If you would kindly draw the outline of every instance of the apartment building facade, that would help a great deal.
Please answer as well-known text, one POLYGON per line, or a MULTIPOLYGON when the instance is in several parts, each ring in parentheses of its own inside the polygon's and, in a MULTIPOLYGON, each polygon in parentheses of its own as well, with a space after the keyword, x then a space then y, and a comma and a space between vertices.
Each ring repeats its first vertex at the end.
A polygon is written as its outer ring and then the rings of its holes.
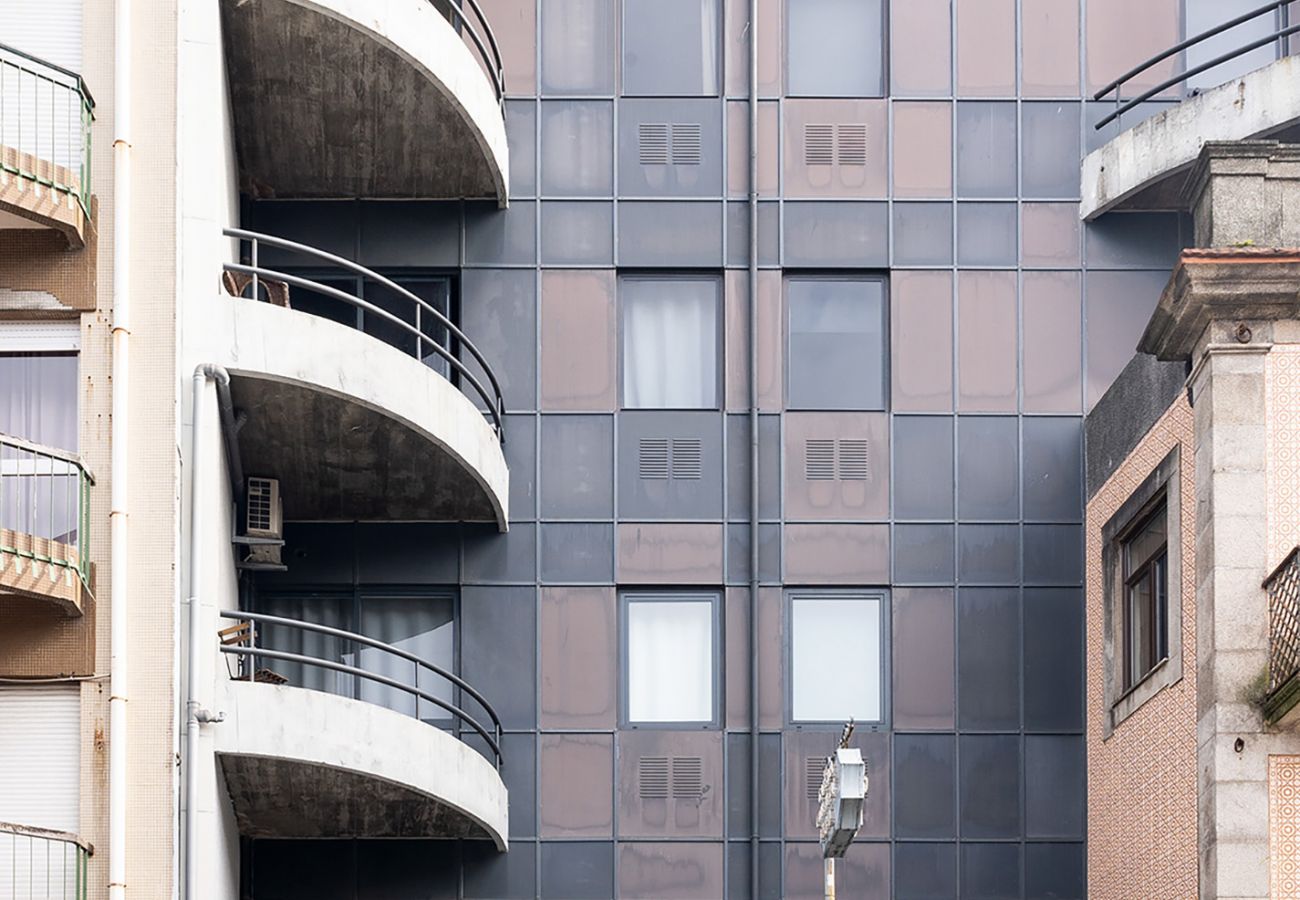
MULTIPOLYGON (((54 872, 81 897, 821 897, 822 865, 814 819, 824 758, 850 718, 871 777, 864 825, 838 870, 844 897, 1090 897, 1090 619, 1086 618, 1084 418, 1125 367, 1196 224, 1179 205, 1149 200, 1150 173, 1088 168, 1152 114, 1189 108, 1183 98, 1257 69, 1290 65, 1288 36, 1170 86, 1098 130, 1115 105, 1090 99, 1114 77, 1253 4, 1114 0, 463 0, 187 0, 15 4, 25 30, 5 38, 4 170, 0 264, 1 466, 0 820, 26 898, 54 872)), ((1126 100, 1223 52, 1203 42, 1124 84, 1126 100)), ((1282 7, 1241 27, 1265 37, 1288 25, 1282 7)))

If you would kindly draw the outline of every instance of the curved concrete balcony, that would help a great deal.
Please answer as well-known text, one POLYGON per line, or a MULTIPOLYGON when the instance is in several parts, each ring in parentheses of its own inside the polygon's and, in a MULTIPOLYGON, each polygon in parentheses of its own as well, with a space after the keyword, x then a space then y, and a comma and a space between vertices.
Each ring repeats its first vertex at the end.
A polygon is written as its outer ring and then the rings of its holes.
POLYGON ((250 473, 279 479, 285 519, 328 521, 358 520, 494 522, 502 532, 507 529, 509 476, 503 451, 504 403, 496 377, 478 349, 434 304, 387 278, 341 258, 275 238, 230 229, 226 234, 240 241, 250 262, 226 264, 224 295, 218 297, 207 331, 211 342, 206 360, 224 365, 230 373, 233 404, 247 419, 237 435, 244 469, 250 473), (294 264, 315 266, 312 279, 296 274, 294 264), (287 265, 272 269, 257 260, 283 260, 287 265))
POLYGON ((508 845, 508 793, 499 773, 501 723, 487 701, 462 679, 398 647, 354 633, 280 617, 225 610, 221 615, 238 623, 222 630, 220 649, 234 665, 232 678, 218 686, 216 702, 227 718, 212 733, 240 833, 252 837, 450 837, 491 840, 499 851, 508 845), (454 734, 465 731, 486 748, 486 758, 454 734), (327 646, 343 649, 333 655, 284 649, 327 646), (447 698, 456 696, 483 712, 477 718, 447 698), (276 639, 263 646, 262 631, 276 639))
POLYGON ((256 197, 377 198, 494 198, 503 208, 507 203, 508 156, 502 102, 504 88, 500 53, 487 20, 474 0, 221 0, 226 59, 243 191, 256 197))

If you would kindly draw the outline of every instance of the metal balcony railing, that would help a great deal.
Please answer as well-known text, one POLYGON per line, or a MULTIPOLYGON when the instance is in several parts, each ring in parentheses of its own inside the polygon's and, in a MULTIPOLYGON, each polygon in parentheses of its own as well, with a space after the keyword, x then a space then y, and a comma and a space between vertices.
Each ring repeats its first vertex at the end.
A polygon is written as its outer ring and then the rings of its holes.
POLYGON ((424 299, 389 278, 336 255, 285 239, 240 229, 224 229, 223 234, 240 242, 240 262, 224 263, 225 271, 243 279, 227 286, 238 295, 288 304, 287 290, 275 297, 275 289, 290 285, 345 304, 383 321, 401 337, 401 343, 387 342, 410 353, 435 369, 444 366, 465 393, 485 408, 499 439, 504 441, 505 404, 498 379, 478 348, 445 314, 424 299), (360 276, 363 285, 378 285, 398 297, 401 315, 331 284, 328 274, 311 278, 262 265, 265 246, 299 261, 302 269, 331 270, 336 285, 340 275, 360 276), (487 384, 460 359, 456 349, 463 350, 478 366, 487 384))
MULTIPOLYGON (((231 677, 252 681, 266 675, 258 671, 255 660, 268 660, 331 671, 409 695, 415 701, 407 708, 416 719, 421 719, 421 701, 448 714, 457 732, 465 725, 485 741, 498 771, 502 765, 501 746, 502 725, 497 713, 480 692, 458 676, 406 650, 360 634, 324 625, 267 614, 223 609, 221 616, 248 625, 246 629, 230 628, 223 630, 221 652, 239 657, 242 661, 231 677), (336 652, 300 653, 259 644, 259 626, 287 630, 288 634, 320 635, 332 640, 336 652), (443 695, 454 696, 457 691, 474 702, 487 719, 486 723, 443 695), (402 672, 410 672, 410 680, 400 676, 402 672)), ((280 671, 271 675, 273 681, 290 680, 280 671)), ((313 641, 298 640, 291 643, 307 648, 313 641)))
POLYGON ((90 584, 89 535, 89 491, 95 480, 77 455, 0 433, 0 554, 8 554, 53 566, 76 569, 84 586, 90 584))
POLYGON ((1115 109, 1094 126, 1098 131, 1139 105, 1169 89, 1205 72, 1235 60, 1252 51, 1272 43, 1278 45, 1278 58, 1291 55, 1290 36, 1300 32, 1300 24, 1291 24, 1289 20, 1291 0, 1275 0, 1184 40, 1126 72, 1096 93, 1092 100, 1101 101, 1114 91, 1115 109), (1270 34, 1247 41, 1227 52, 1191 67, 1126 101, 1122 101, 1123 85, 1168 59, 1206 42, 1234 28, 1265 16, 1273 16, 1275 30, 1270 34))
POLYGON ((1271 721, 1280 717, 1300 700, 1300 635, 1300 547, 1296 547, 1262 584, 1269 596, 1269 643, 1268 692, 1265 699, 1266 713, 1271 721))
POLYGON ((504 104, 505 82, 500 50, 493 31, 477 0, 428 0, 431 6, 444 16, 457 32, 466 35, 492 85, 498 104, 504 104), (466 5, 474 17, 473 21, 466 16, 464 10, 466 5))
POLYGON ((4 44, 0 44, 0 169, 48 188, 75 196, 84 214, 89 216, 91 187, 91 124, 94 118, 95 102, 80 75, 4 44))
POLYGON ((0 897, 4 900, 86 900, 88 889, 88 860, 94 849, 73 835, 62 832, 0 822, 0 897))

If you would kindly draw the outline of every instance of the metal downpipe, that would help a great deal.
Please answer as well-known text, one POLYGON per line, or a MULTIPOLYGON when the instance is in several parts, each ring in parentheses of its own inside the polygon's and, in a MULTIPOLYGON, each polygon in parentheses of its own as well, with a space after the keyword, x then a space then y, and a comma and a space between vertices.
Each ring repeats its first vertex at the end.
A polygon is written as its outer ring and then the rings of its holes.
POLYGON ((749 57, 748 113, 749 139, 748 220, 749 258, 748 286, 749 342, 750 506, 749 664, 750 736, 750 896, 755 900, 759 899, 759 793, 760 789, 759 746, 759 586, 760 582, 759 523, 759 369, 758 250, 759 246, 758 199, 758 44, 757 40, 758 0, 749 0, 748 45, 749 57))

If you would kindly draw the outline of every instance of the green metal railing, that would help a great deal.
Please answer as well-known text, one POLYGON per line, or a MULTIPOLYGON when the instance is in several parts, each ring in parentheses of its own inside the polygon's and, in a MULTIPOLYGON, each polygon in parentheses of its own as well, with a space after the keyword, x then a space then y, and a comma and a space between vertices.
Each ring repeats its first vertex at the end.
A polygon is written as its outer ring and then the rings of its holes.
POLYGON ((84 585, 89 585, 89 495, 94 479, 77 455, 0 433, 0 529, 14 534, 13 545, 0 538, 0 554, 8 554, 49 565, 76 569, 84 585), (39 552, 35 544, 23 547, 18 539, 22 534, 49 541, 49 552, 39 552), (54 552, 59 546, 75 548, 75 560, 54 552))
POLYGON ((91 185, 91 124, 94 119, 95 102, 80 75, 4 44, 0 44, 0 168, 16 176, 76 197, 84 214, 89 216, 91 185), (44 173, 28 164, 33 159, 49 163, 44 173))
POLYGON ((88 861, 93 852, 92 847, 68 833, 0 822, 0 900, 86 900, 88 893, 88 861))

